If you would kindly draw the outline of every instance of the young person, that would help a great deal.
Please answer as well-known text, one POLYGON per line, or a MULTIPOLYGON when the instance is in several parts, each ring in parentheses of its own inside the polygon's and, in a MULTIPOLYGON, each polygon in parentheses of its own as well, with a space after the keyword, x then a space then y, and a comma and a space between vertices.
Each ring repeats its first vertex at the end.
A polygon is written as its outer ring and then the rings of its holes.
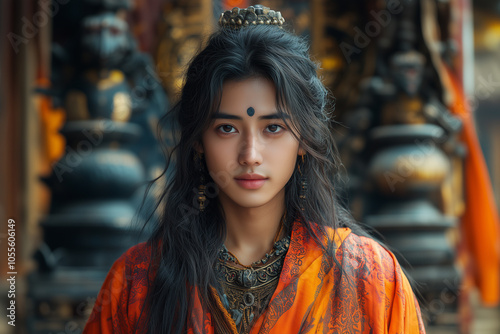
POLYGON ((300 38, 284 30, 281 15, 263 6, 225 12, 220 21, 221 28, 211 36, 206 47, 190 62, 180 100, 172 110, 180 127, 178 143, 173 151, 175 170, 167 185, 160 208, 162 213, 148 242, 133 247, 115 262, 104 283, 83 333, 424 333, 419 308, 411 288, 394 255, 368 236, 350 217, 337 200, 336 189, 339 161, 329 125, 332 108, 327 92, 317 75, 317 66, 309 57, 307 44, 300 38))

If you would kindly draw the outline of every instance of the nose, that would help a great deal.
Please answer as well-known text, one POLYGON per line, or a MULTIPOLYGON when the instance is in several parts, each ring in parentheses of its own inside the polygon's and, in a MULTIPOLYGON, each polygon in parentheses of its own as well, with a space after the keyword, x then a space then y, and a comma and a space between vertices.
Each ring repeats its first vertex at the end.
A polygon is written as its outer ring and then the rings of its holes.
POLYGON ((261 151, 263 147, 262 142, 261 144, 257 135, 250 134, 246 137, 244 142, 242 143, 241 148, 239 155, 239 163, 242 165, 253 166, 257 166, 262 164, 262 153, 261 151))

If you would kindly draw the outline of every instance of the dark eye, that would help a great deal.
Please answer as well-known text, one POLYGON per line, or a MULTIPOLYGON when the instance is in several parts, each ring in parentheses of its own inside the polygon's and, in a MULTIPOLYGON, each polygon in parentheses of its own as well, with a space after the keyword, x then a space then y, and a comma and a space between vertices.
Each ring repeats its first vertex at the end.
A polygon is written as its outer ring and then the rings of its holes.
POLYGON ((267 129, 272 133, 277 133, 281 131, 279 130, 284 128, 283 127, 277 124, 272 124, 267 127, 267 129))
POLYGON ((217 128, 223 133, 233 133, 232 129, 234 129, 234 127, 230 125, 222 125, 217 128))

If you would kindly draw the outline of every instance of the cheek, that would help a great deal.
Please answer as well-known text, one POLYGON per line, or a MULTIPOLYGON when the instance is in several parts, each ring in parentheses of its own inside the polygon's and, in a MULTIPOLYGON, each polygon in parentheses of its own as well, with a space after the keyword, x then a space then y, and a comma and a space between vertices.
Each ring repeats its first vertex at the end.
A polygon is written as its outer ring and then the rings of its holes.
POLYGON ((291 176, 295 167, 298 155, 298 144, 294 142, 290 143, 287 143, 287 145, 280 145, 273 148, 269 150, 268 158, 277 168, 281 169, 282 173, 286 173, 286 174, 291 176))
POLYGON ((296 164, 297 160, 297 155, 292 155, 294 156, 290 156, 286 163, 286 168, 287 168, 286 172, 288 176, 288 180, 291 177, 295 169, 296 164))
POLYGON ((232 158, 230 153, 222 145, 220 146, 212 147, 208 149, 205 149, 205 159, 209 173, 215 183, 221 188, 225 188, 229 183, 232 177, 230 171, 235 168, 236 162, 232 158))
POLYGON ((220 167, 223 166, 225 162, 223 153, 222 155, 221 152, 223 151, 217 150, 213 150, 215 151, 206 151, 205 158, 207 165, 208 170, 211 172, 216 172, 224 168, 220 167))

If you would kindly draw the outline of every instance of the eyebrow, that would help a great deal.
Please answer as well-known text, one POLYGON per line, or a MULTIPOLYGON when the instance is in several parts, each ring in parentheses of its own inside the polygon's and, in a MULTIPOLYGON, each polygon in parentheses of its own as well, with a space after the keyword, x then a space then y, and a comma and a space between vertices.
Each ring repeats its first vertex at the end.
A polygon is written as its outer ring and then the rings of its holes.
MULTIPOLYGON (((288 114, 281 112, 282 113, 275 112, 275 113, 267 115, 263 115, 258 117, 259 120, 278 119, 290 119, 290 117, 288 114)), ((219 112, 218 112, 214 114, 212 118, 215 119, 231 119, 242 120, 242 117, 230 114, 219 112)))

